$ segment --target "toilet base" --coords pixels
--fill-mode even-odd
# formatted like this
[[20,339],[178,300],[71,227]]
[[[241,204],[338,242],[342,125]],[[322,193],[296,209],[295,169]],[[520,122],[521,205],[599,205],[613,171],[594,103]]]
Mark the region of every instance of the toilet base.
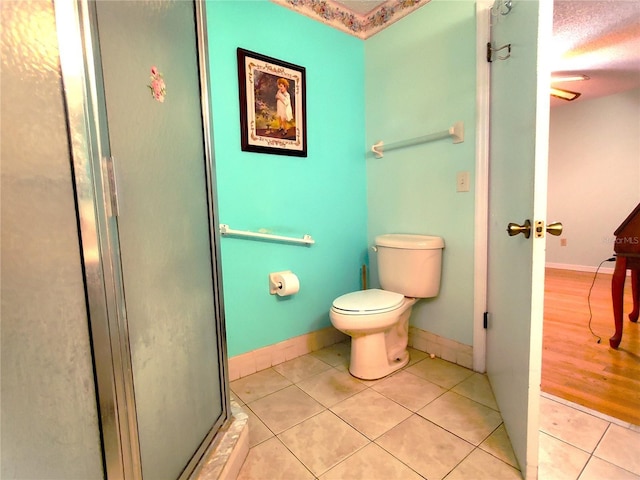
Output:
[[386,346],[385,331],[380,333],[357,336],[352,336],[351,345],[351,354],[349,370],[354,377],[366,380],[374,380],[382,378],[404,367],[409,361],[409,353],[406,348],[392,359],[388,359]]

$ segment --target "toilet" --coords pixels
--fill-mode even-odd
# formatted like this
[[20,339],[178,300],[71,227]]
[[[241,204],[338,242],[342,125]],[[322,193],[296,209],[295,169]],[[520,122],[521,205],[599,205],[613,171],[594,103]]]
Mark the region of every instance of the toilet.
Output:
[[438,296],[440,286],[442,255],[444,241],[441,237],[409,234],[386,234],[375,237],[375,248],[378,258],[378,277],[382,289],[363,290],[345,294],[335,299],[330,310],[330,319],[335,328],[352,337],[349,372],[355,377],[367,380],[379,379],[390,374],[406,365],[410,358],[407,350],[409,317],[413,306],[419,299]]

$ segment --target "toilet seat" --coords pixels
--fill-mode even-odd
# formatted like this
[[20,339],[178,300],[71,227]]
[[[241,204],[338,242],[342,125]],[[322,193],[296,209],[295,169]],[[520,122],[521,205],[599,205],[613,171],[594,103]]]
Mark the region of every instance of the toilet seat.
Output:
[[333,305],[334,309],[345,315],[378,314],[393,311],[401,306],[405,297],[401,294],[394,292],[377,289],[368,289],[349,293],[341,296],[334,300]]

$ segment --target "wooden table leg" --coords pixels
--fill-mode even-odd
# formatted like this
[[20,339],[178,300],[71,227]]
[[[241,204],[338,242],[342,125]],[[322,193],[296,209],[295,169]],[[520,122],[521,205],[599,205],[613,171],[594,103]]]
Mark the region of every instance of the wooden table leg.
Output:
[[612,281],[612,285],[611,289],[612,293],[613,313],[614,317],[615,331],[614,335],[610,339],[610,346],[615,349],[617,349],[621,341],[623,329],[623,297],[626,272],[626,267],[627,261],[626,257],[621,256],[617,256]]
[[638,288],[640,279],[640,269],[632,269],[631,272],[632,286],[633,306],[633,310],[629,315],[629,319],[633,322],[637,322],[639,317],[640,309],[640,292]]

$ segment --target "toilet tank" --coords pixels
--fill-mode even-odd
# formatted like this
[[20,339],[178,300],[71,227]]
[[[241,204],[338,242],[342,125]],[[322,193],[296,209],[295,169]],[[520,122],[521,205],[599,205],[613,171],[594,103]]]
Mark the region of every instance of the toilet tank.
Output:
[[375,243],[377,251],[379,281],[382,289],[399,293],[407,297],[422,298],[436,297],[439,292],[441,275],[442,253],[444,246],[444,241],[441,237],[433,236],[409,234],[386,234],[375,237]]

